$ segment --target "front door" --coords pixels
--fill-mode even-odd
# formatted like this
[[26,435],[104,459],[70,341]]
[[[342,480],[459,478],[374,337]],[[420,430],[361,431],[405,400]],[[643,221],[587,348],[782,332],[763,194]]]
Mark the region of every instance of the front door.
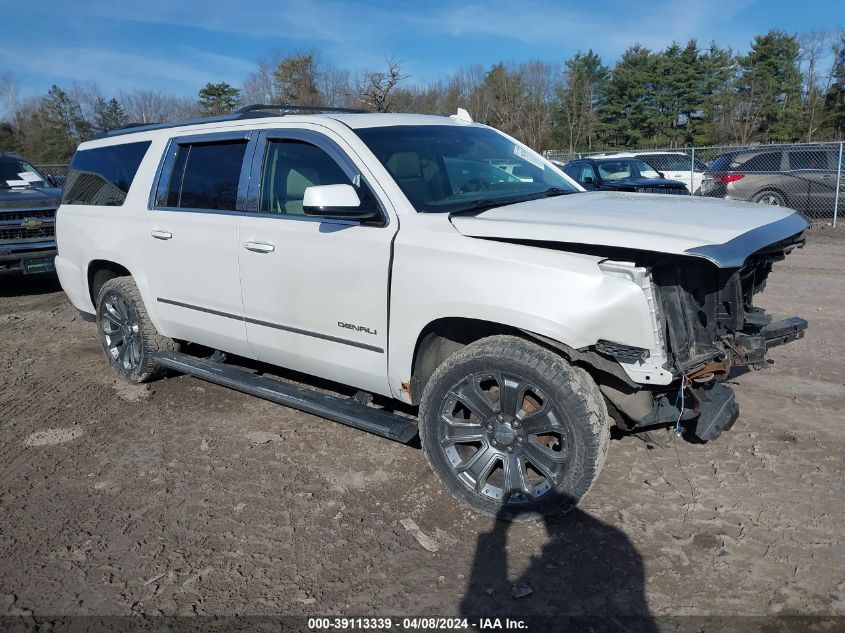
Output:
[[[382,394],[389,394],[387,375],[388,294],[392,242],[397,226],[374,196],[359,166],[350,158],[343,140],[310,130],[263,132],[256,150],[250,182],[249,213],[240,218],[238,253],[247,334],[254,356],[263,361]],[[382,208],[382,221],[363,224],[357,221],[325,219],[307,215],[303,207],[304,191],[312,185],[352,184],[364,201]]]
[[238,269],[238,190],[249,140],[248,134],[198,135],[172,140],[164,161],[152,209],[148,214],[146,241],[147,272],[154,310],[164,334],[240,355],[250,355],[243,316]]

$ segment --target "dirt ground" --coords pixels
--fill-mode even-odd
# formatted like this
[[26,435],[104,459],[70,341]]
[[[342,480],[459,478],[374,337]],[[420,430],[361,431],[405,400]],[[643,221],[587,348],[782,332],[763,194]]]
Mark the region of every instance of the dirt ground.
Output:
[[[791,614],[845,615],[845,505],[843,501],[845,400],[845,235],[814,233],[808,246],[777,266],[760,303],[780,316],[803,315],[811,321],[807,338],[774,351],[774,367],[733,380],[743,413],[731,433],[708,445],[677,444],[651,449],[634,437],[613,440],[601,478],[577,512],[546,524],[503,525],[463,510],[435,481],[420,451],[182,375],[137,388],[117,381],[103,358],[92,324],[82,322],[54,281],[5,277],[0,285],[0,614],[294,614],[381,615],[462,614],[760,615]],[[400,521],[409,517],[440,546],[436,553],[424,550]]]

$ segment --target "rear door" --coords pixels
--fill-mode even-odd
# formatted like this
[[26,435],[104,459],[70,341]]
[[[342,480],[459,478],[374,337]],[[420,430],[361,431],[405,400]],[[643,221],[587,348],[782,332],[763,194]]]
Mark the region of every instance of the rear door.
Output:
[[147,221],[146,248],[148,280],[155,305],[156,315],[167,336],[191,341],[244,356],[250,355],[244,323],[238,269],[238,208],[242,203],[245,181],[242,177],[246,157],[251,155],[250,133],[234,133],[195,135],[172,139],[163,160]]
[[[297,128],[262,132],[255,152],[248,196],[248,212],[241,217],[237,248],[247,332],[253,355],[263,361],[383,394],[389,394],[387,367],[388,304],[392,243],[398,224],[386,211],[386,197],[371,187],[375,180],[340,137],[331,132]],[[304,191],[312,185],[349,184],[356,187],[360,198],[381,208],[381,221],[363,224],[357,221],[329,219],[306,215],[303,208]]]

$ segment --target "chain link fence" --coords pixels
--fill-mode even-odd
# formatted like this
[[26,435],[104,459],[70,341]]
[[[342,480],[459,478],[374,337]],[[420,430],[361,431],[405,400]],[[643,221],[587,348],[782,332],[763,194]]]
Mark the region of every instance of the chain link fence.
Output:
[[39,165],[34,165],[37,170],[43,175],[52,177],[57,185],[62,186],[67,175],[69,166],[66,164],[43,164]]
[[789,207],[799,211],[814,222],[836,226],[845,208],[845,176],[843,172],[843,142],[826,143],[742,146],[722,146],[637,150],[607,150],[589,153],[572,153],[564,151],[546,151],[546,157],[563,165],[578,158],[608,156],[639,158],[664,177],[684,183],[693,195],[697,195]]
[[[639,158],[665,178],[682,182],[695,195],[783,206],[798,210],[814,222],[836,226],[845,210],[845,175],[843,171],[843,142],[827,143],[741,146],[715,146],[663,149],[633,150],[605,150],[601,152],[577,153],[555,150],[546,151],[544,156],[562,165],[579,158],[604,156]],[[68,169],[67,164],[43,164],[35,167],[44,174],[52,176],[59,185],[63,185]]]

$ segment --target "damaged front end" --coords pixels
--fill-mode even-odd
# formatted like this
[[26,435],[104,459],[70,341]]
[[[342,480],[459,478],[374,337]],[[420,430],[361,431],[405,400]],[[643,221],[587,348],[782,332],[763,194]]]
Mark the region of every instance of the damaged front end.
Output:
[[606,274],[626,275],[641,286],[654,310],[656,337],[655,350],[637,350],[600,341],[595,350],[597,354],[615,359],[638,384],[616,378],[604,381],[601,387],[620,426],[632,431],[669,423],[683,424],[699,440],[710,441],[732,427],[739,414],[732,389],[721,383],[737,368],[763,369],[772,362],[765,357],[769,349],[803,337],[808,322],[798,316],[776,321],[765,311],[753,305],[753,297],[763,289],[773,265],[805,241],[799,234],[756,251],[738,268],[720,268],[705,259],[640,253],[633,262],[607,261],[601,265]]

